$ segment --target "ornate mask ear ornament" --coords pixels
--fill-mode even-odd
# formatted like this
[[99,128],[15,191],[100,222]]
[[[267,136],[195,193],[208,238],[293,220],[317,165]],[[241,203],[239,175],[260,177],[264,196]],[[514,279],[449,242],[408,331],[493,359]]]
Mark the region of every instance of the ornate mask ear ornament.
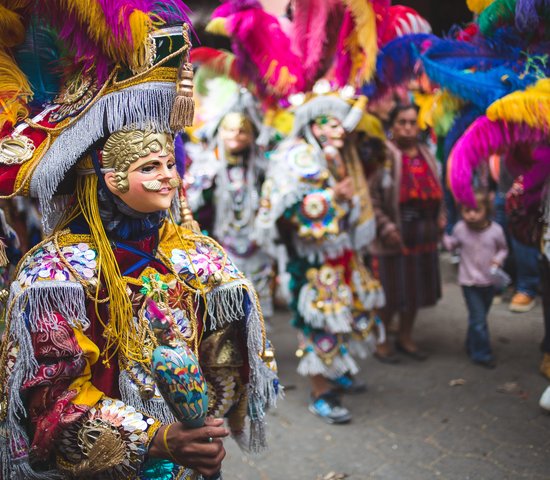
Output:
[[[129,191],[128,170],[132,164],[141,158],[145,157],[151,153],[157,153],[161,157],[167,156],[174,153],[173,141],[171,134],[155,132],[146,130],[120,130],[112,134],[107,140],[103,149],[103,173],[114,172],[115,176],[117,189],[122,193]],[[155,185],[150,185],[150,191],[154,191]],[[178,187],[179,181],[177,185],[169,184]]]

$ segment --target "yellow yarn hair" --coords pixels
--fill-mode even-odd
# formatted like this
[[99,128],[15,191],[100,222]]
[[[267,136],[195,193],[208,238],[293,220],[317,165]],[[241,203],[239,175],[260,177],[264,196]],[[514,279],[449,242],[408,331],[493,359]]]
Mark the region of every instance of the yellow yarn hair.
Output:
[[500,120],[519,123],[523,122],[534,128],[545,129],[550,129],[550,78],[540,79],[535,85],[529,87],[524,91],[518,91],[510,94],[496,101],[488,108],[486,113],[488,118],[493,121]]
[[0,92],[2,92],[0,96],[0,130],[7,121],[13,124],[29,115],[26,104],[32,96],[32,91],[28,80],[9,55],[0,51]]
[[359,0],[345,0],[346,4],[352,13],[356,27],[357,37],[357,42],[363,51],[364,57],[361,79],[367,81],[371,81],[376,69],[376,61],[378,50],[376,15],[371,1],[367,2]]
[[475,12],[473,13],[479,14],[495,1],[493,0],[467,0],[467,5],[470,11]]
[[[96,291],[96,313],[104,328],[106,343],[103,362],[108,364],[109,360],[118,352],[128,359],[143,363],[147,361],[143,354],[136,326],[133,319],[133,311],[132,304],[126,290],[126,283],[123,278],[100,217],[97,194],[98,190],[98,179],[96,175],[83,175],[78,177],[76,191],[77,201],[84,218],[89,226],[92,239],[97,249],[98,285]],[[99,291],[100,285],[99,281],[104,282],[109,298],[108,306],[109,318],[106,323],[100,318],[98,310]],[[84,168],[93,168],[91,158],[87,157],[80,165]]]
[[355,129],[355,131],[364,132],[370,137],[374,137],[378,138],[383,141],[387,140],[382,123],[377,117],[369,113],[365,112],[362,117],[359,123]]

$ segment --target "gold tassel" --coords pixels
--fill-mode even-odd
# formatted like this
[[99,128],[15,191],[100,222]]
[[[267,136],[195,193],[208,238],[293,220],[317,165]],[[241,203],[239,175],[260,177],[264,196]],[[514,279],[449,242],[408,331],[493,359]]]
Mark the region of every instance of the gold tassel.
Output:
[[174,132],[181,131],[186,127],[192,126],[193,122],[194,112],[193,85],[193,69],[192,65],[189,61],[189,50],[191,45],[188,34],[188,25],[184,23],[183,30],[183,36],[188,47],[183,59],[178,70],[178,78],[176,96],[170,115],[170,127]]
[[179,199],[180,203],[180,208],[181,226],[187,229],[197,233],[201,233],[200,227],[198,223],[194,218],[191,210],[188,205],[185,194],[184,190],[181,186],[180,191],[180,195]]

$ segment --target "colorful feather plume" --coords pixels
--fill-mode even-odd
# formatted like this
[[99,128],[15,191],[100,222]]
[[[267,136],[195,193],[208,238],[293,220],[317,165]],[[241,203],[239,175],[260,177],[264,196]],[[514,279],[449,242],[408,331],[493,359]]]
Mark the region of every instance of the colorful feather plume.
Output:
[[26,117],[28,112],[27,104],[32,96],[32,91],[27,79],[23,73],[17,66],[10,55],[4,52],[0,51],[0,131],[7,122],[13,125],[18,121]]
[[22,14],[28,5],[30,4],[30,0],[4,0],[0,5],[0,48],[11,48],[21,43],[25,36],[25,26],[22,20]]
[[60,54],[61,49],[57,42],[57,34],[50,28],[36,18],[32,18],[28,25],[25,40],[14,51],[14,56],[18,66],[26,76],[32,86],[33,96],[33,103],[38,104],[53,100],[59,91],[63,70]]
[[82,62],[84,69],[95,67],[100,82],[106,78],[110,65],[121,62],[131,67],[135,66],[146,48],[145,41],[148,34],[157,25],[170,20],[188,21],[185,4],[178,0],[169,0],[165,2],[159,2],[152,0],[123,0],[115,2],[108,0],[51,0],[47,2],[38,2],[41,15],[49,20],[59,31],[59,35],[74,55],[77,62]]
[[384,30],[380,38],[380,45],[384,45],[397,38],[405,35],[424,34],[428,34],[432,32],[431,27],[427,20],[422,17],[417,11],[409,7],[401,5],[394,5],[389,8],[386,17],[388,20]]
[[475,207],[475,201],[472,188],[472,179],[474,170],[492,154],[507,151],[513,146],[524,144],[531,146],[543,143],[548,140],[548,131],[532,128],[525,124],[506,123],[501,121],[493,122],[483,115],[473,123],[456,143],[451,152],[448,167],[448,182],[457,201]]
[[451,94],[446,90],[438,90],[431,94],[426,94],[416,93],[414,96],[414,101],[419,108],[418,121],[421,129],[433,128],[437,136],[445,136],[452,126],[457,112],[463,107],[464,102]]
[[[465,59],[460,57],[448,57],[444,60],[436,61],[433,57],[433,53],[431,50],[422,56],[423,66],[430,79],[460,98],[471,102],[485,109],[492,103],[498,99],[518,89],[523,89],[537,81],[537,76],[516,71],[518,65],[510,65],[510,62],[501,59],[484,57],[488,61],[494,61],[495,65],[488,71],[474,70],[481,65],[482,56],[477,57],[480,61],[476,63],[476,58]],[[467,67],[469,63],[471,67]]]
[[351,12],[354,19],[355,26],[354,30],[356,37],[357,44],[361,48],[364,60],[360,80],[367,81],[371,80],[374,74],[376,66],[376,60],[378,52],[377,19],[372,1],[356,0],[344,0]]
[[453,147],[458,140],[464,133],[469,126],[479,117],[483,114],[483,111],[478,107],[472,104],[468,104],[460,111],[454,119],[453,123],[446,136],[445,137],[443,145],[443,158],[446,162],[448,158]]
[[341,7],[341,0],[300,0],[294,4],[292,20],[291,41],[293,50],[303,61],[303,69],[306,83],[312,83],[318,76],[326,58],[326,52],[329,45],[333,38],[327,30],[332,17],[336,16]]
[[467,5],[470,10],[474,13],[479,14],[495,1],[493,0],[467,0]]
[[484,10],[480,14],[477,20],[480,30],[484,35],[489,36],[499,27],[505,25],[510,25],[514,23],[516,8],[516,0],[495,0]]
[[226,76],[239,83],[245,84],[249,83],[249,79],[242,75],[237,66],[235,56],[233,53],[208,47],[198,47],[191,50],[190,59],[191,62],[196,65],[203,66],[221,76]]
[[550,78],[540,79],[535,85],[529,87],[524,91],[518,91],[510,94],[493,103],[487,110],[487,116],[491,121],[501,120],[509,122],[524,123],[534,128],[550,130]]
[[[250,8],[241,9],[225,17],[225,27],[231,38],[233,52],[235,53],[239,71],[242,75],[251,79],[257,86],[259,91],[264,90],[270,95],[284,96],[297,91],[302,91],[304,86],[304,77],[301,59],[292,51],[289,37],[284,32],[277,18],[269,14],[253,3]],[[215,13],[219,19],[226,11],[233,12],[228,7],[224,10],[217,9]]]

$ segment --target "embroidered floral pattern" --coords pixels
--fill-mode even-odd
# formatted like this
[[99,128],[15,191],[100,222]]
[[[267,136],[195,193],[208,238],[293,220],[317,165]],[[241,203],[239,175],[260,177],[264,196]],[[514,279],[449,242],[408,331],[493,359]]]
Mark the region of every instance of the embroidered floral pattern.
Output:
[[87,243],[80,243],[61,247],[61,256],[52,242],[44,245],[27,258],[21,268],[17,279],[22,286],[28,287],[33,283],[40,280],[52,280],[63,281],[74,280],[73,276],[63,260],[63,259],[81,276],[88,281],[95,277],[95,273],[97,252],[91,248]]
[[171,260],[175,267],[178,274],[183,274],[187,280],[197,280],[203,284],[209,284],[211,280],[217,283],[221,283],[221,281],[233,278],[240,278],[240,273],[228,257],[226,257],[220,249],[213,245],[208,245],[201,243],[197,243],[194,249],[187,250],[173,249]]

